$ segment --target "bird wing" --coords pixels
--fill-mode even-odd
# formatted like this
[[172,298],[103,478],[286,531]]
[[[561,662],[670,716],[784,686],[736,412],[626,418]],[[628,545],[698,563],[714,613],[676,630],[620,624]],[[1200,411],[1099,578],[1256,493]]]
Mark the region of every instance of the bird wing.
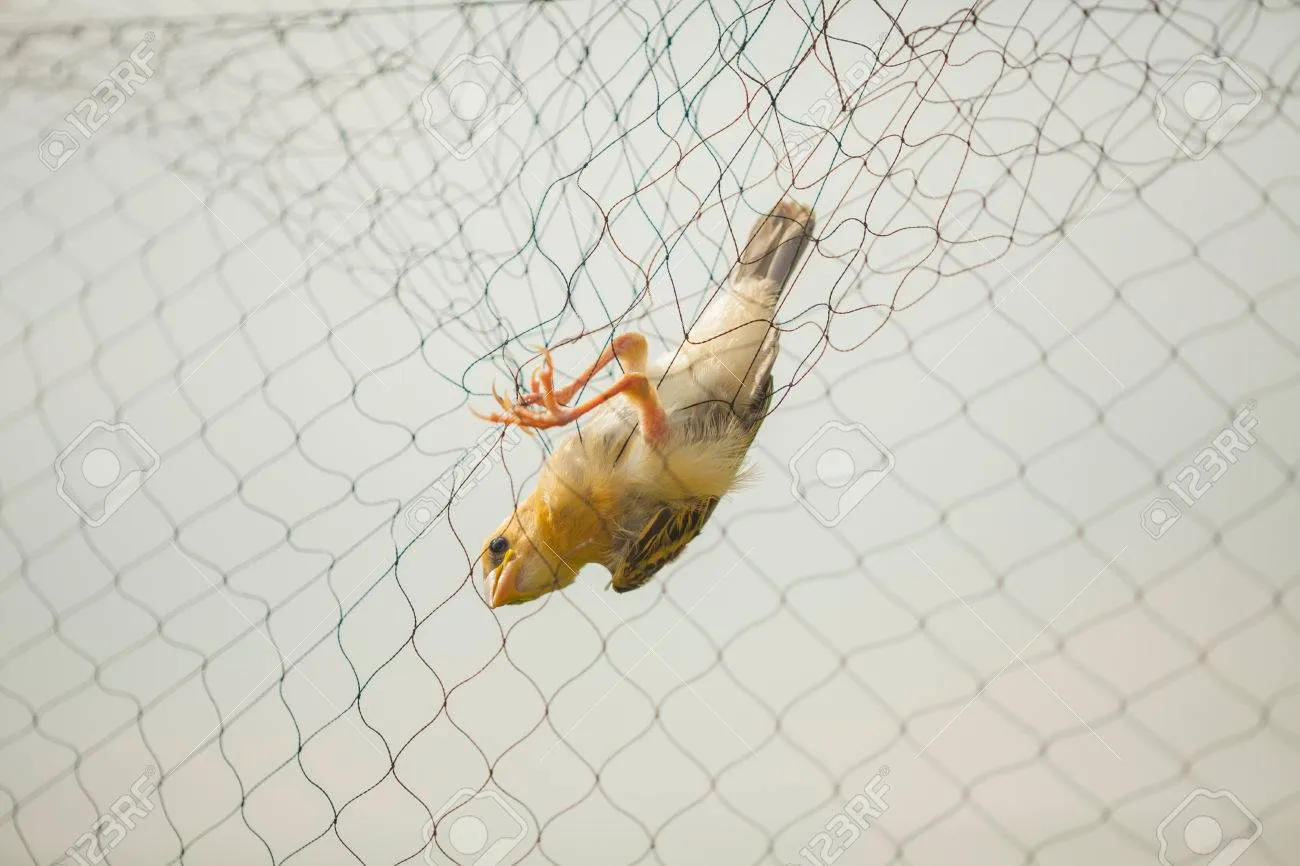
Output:
[[660,507],[645,525],[641,533],[631,544],[622,557],[612,579],[613,588],[620,593],[635,589],[646,583],[662,568],[678,557],[690,541],[698,535],[719,501],[716,496],[674,502]]

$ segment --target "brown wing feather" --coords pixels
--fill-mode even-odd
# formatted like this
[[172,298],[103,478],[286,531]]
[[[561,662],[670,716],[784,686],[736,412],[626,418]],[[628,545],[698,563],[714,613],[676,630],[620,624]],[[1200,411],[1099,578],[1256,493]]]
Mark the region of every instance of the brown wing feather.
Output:
[[719,500],[715,496],[666,505],[655,512],[640,535],[632,542],[613,576],[612,585],[616,592],[625,592],[642,586],[662,568],[678,557],[690,541],[696,537],[711,515]]
[[[700,497],[665,504],[653,512],[636,538],[624,548],[617,564],[613,569],[612,585],[616,592],[626,592],[643,586],[661,569],[676,559],[701,530],[717,506],[720,497]],[[730,404],[711,402],[704,404],[686,417],[675,417],[675,423],[703,439],[712,440],[717,436],[718,426],[738,416],[748,435],[743,448],[747,450],[766,415],[772,396],[772,385],[769,359],[768,368],[753,400],[738,411]]]

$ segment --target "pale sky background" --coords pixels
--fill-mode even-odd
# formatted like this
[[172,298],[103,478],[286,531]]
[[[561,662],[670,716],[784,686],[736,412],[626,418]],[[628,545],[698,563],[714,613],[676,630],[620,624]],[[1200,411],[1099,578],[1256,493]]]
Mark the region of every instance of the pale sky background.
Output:
[[[143,774],[164,777],[150,811],[110,854],[109,863],[475,863],[646,864],[790,863],[882,767],[888,808],[835,862],[1158,863],[1157,826],[1197,789],[1231,792],[1263,829],[1236,862],[1281,865],[1300,842],[1300,626],[1295,469],[1300,452],[1300,191],[1295,90],[1300,14],[1214,2],[1092,15],[1046,0],[983,3],[973,24],[950,2],[909,3],[894,29],[876,3],[800,4],[689,3],[387,4],[312,13],[313,3],[80,2],[7,3],[0,16],[0,863],[52,864]],[[536,605],[491,612],[470,569],[481,543],[535,478],[544,439],[499,444],[472,415],[548,342],[568,376],[617,331],[639,329],[660,347],[678,341],[727,270],[753,220],[785,193],[816,206],[819,242],[782,306],[777,405],[751,451],[757,479],[727,499],[686,554],[642,591],[616,596],[599,568]],[[459,126],[424,127],[426,84],[464,53],[499,59],[489,98],[517,91],[522,102],[467,160],[451,157]],[[64,117],[146,39],[153,75],[86,141]],[[1247,406],[1253,444],[1190,506],[1166,488]],[[58,456],[97,420],[131,430],[94,429],[64,460],[65,492],[103,516],[103,452],[155,471],[98,526],[83,525],[59,494]],[[1224,797],[1194,799],[1169,827],[1212,816],[1228,837],[1249,838],[1251,822]],[[465,788],[480,824],[443,822],[442,849],[426,850],[425,826]],[[1204,158],[1190,158],[1156,122],[1161,98],[1169,128],[1228,138]],[[59,128],[78,148],[53,172],[46,137]],[[1182,510],[1157,539],[1147,531],[1159,496]],[[831,488],[811,477],[845,463],[854,482]],[[456,502],[438,479],[466,454]],[[478,855],[455,851],[477,826],[487,835]],[[860,88],[842,115],[836,80]],[[792,166],[783,143],[814,136]],[[795,496],[796,474],[822,521]]]

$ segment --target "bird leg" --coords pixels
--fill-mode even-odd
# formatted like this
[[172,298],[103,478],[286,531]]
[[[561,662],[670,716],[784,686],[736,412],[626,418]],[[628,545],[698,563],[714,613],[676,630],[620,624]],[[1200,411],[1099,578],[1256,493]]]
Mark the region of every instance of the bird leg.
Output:
[[554,385],[554,364],[549,350],[542,348],[543,363],[530,377],[530,393],[524,395],[517,405],[530,406],[540,402],[545,404],[548,394],[553,395],[556,402],[561,405],[567,405],[579,391],[593,377],[617,358],[625,372],[645,373],[648,357],[648,346],[645,337],[638,333],[630,332],[617,336],[593,364],[570,384],[557,389]]
[[[663,443],[668,433],[668,421],[653,384],[645,374],[648,355],[647,343],[642,335],[630,332],[619,336],[585,372],[568,385],[557,389],[554,385],[554,367],[549,351],[543,348],[543,365],[530,376],[531,391],[513,405],[492,392],[504,412],[480,417],[491,422],[516,425],[526,429],[546,429],[564,425],[586,414],[621,393],[638,410],[644,439],[655,444]],[[580,389],[617,357],[626,371],[611,387],[576,407],[565,408]]]

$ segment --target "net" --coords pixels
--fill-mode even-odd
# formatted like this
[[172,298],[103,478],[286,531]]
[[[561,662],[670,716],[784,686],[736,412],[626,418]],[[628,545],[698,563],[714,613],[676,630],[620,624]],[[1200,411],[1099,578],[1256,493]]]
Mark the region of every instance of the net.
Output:
[[[982,862],[1282,863],[1300,843],[1300,622],[1293,541],[1300,338],[1295,61],[1300,14],[1279,4],[1018,2],[392,3],[354,9],[48,8],[3,12],[0,190],[0,863],[927,863],[971,854]],[[525,437],[474,420],[497,388],[521,387],[547,344],[567,379],[622,331],[645,333],[655,351],[678,344],[726,278],[752,222],[785,195],[817,209],[816,243],[781,301],[772,409],[751,452],[757,480],[725,500],[688,552],[643,590],[615,596],[598,568],[532,606],[489,611],[475,570],[482,540],[528,489],[554,436]]]

